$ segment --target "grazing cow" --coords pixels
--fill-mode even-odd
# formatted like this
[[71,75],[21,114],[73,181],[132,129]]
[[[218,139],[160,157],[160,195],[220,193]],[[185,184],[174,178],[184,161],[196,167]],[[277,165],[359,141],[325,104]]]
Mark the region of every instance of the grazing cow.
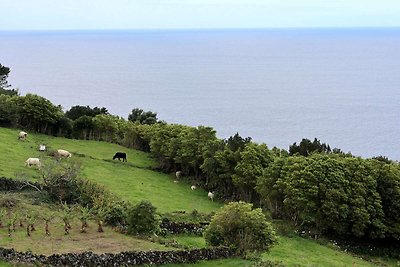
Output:
[[72,155],[71,153],[65,150],[59,149],[57,151],[57,155],[60,157],[66,158],[70,158]]
[[210,198],[213,202],[214,194],[215,193],[210,192],[208,192],[208,198]]
[[182,172],[181,171],[177,171],[175,174],[177,179],[180,179],[182,175]]
[[39,147],[39,151],[43,152],[46,151],[46,146],[44,144],[40,144]]
[[123,162],[127,162],[127,158],[126,153],[122,152],[116,152],[114,156],[113,155],[113,160],[116,159],[118,159],[120,162],[121,158]]
[[18,140],[26,140],[27,134],[26,132],[22,131],[21,131],[18,136]]
[[196,190],[197,186],[196,188],[196,185],[192,185],[191,188],[191,190]]
[[35,165],[33,166],[38,166],[39,169],[41,167],[41,163],[39,158],[28,158],[25,163],[25,166],[30,166]]

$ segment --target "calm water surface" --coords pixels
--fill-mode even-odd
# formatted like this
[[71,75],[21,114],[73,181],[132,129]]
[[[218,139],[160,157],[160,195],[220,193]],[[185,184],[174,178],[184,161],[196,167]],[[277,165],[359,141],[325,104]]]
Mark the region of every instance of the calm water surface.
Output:
[[287,149],[290,144],[304,137],[312,138],[316,137],[331,145],[364,157],[384,155],[400,161],[400,29],[364,30],[353,29],[345,30],[283,30],[142,32],[138,31],[72,32],[0,32],[0,63],[11,68],[10,82],[23,93],[32,92],[43,96],[67,109],[76,104],[107,107],[111,113],[126,117],[132,108],[137,107],[157,112],[160,119],[175,123],[213,126],[218,132],[218,136],[225,138],[237,132],[244,136],[251,136],[254,140]]

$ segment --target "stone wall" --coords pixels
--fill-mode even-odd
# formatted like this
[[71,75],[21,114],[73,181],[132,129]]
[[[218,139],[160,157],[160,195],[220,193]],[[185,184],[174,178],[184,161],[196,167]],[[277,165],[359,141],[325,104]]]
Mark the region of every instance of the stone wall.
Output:
[[208,248],[187,250],[167,251],[156,251],[134,252],[123,252],[116,254],[107,253],[98,255],[91,252],[87,252],[76,254],[72,253],[64,254],[57,254],[49,256],[40,255],[36,255],[29,252],[18,252],[13,249],[0,248],[0,258],[6,261],[10,261],[15,262],[49,266],[106,266],[134,266],[146,264],[151,265],[173,264],[180,263],[194,263],[198,261],[226,258],[235,256],[234,250],[224,247],[217,247],[213,248]]

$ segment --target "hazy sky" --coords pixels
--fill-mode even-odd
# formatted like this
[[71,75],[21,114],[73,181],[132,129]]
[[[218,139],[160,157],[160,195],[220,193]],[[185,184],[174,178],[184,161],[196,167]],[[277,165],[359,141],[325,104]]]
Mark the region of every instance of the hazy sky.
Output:
[[281,27],[400,27],[400,0],[110,0],[0,0],[0,30],[63,29],[119,29],[212,28],[258,28]]

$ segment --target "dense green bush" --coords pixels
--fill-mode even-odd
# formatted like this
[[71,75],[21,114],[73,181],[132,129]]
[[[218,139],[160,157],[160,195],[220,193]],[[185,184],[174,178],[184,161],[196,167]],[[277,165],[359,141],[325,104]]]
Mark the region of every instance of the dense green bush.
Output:
[[117,226],[121,227],[125,227],[127,224],[129,206],[126,202],[122,201],[115,201],[108,204],[108,210],[105,218],[105,222],[109,225],[116,227]]
[[213,217],[209,226],[206,230],[204,235],[207,243],[214,246],[224,245],[225,246],[233,246],[241,253],[257,251],[263,252],[268,249],[274,244],[276,239],[274,231],[271,224],[267,220],[261,209],[252,209],[252,204],[241,202],[232,202],[225,206]]
[[148,201],[141,201],[133,207],[131,209],[128,213],[128,233],[136,235],[147,235],[155,233],[159,230],[160,221],[160,217],[156,214],[156,208]]

